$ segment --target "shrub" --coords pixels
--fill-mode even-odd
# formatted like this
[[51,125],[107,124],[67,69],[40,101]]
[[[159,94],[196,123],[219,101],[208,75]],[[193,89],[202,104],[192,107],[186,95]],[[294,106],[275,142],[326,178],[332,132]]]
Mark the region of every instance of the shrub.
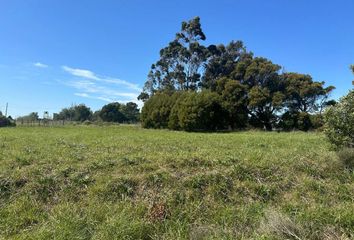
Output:
[[323,130],[323,116],[320,114],[314,114],[310,116],[310,118],[312,126],[313,129],[320,130],[320,131]]
[[297,121],[298,128],[299,130],[306,131],[310,130],[313,126],[311,120],[311,115],[305,112],[300,112],[298,115],[298,123]]
[[308,131],[312,129],[319,129],[322,127],[323,123],[322,116],[318,114],[311,114],[304,112],[295,112],[287,111],[280,117],[279,122],[277,125],[280,128],[286,131],[295,130],[297,129],[303,131]]
[[330,142],[339,148],[344,147],[354,147],[354,90],[351,90],[347,95],[340,99],[339,103],[331,107],[326,111],[325,116],[325,124],[324,129],[327,136]]
[[85,120],[83,123],[83,125],[91,125],[93,123],[89,120]]
[[354,169],[354,148],[343,148],[337,152],[337,154],[340,160],[343,164],[343,165],[349,169]]
[[283,130],[288,131],[293,130],[297,128],[297,114],[289,111],[286,111],[280,118],[280,120],[277,126]]
[[146,128],[167,128],[169,120],[170,112],[178,98],[181,93],[178,92],[171,95],[164,93],[158,93],[153,96],[145,102],[144,106],[142,109],[141,118],[142,126]]
[[297,224],[287,216],[280,213],[274,210],[267,210],[265,213],[265,218],[261,223],[260,228],[260,232],[275,236],[279,238],[280,239],[302,239],[301,234],[303,231],[299,225]]
[[214,130],[225,129],[226,125],[226,119],[227,113],[222,106],[222,102],[221,98],[217,93],[213,93],[208,91],[204,91],[200,92],[187,92],[180,96],[180,97],[172,109],[169,121],[169,127],[173,129],[180,129],[188,131],[209,130]]
[[16,126],[16,124],[10,119],[4,116],[0,116],[0,127],[9,127]]
[[122,106],[120,103],[116,102],[112,103],[110,103],[102,107],[102,108],[98,114],[101,119],[106,122],[117,122],[122,123],[127,120],[125,116],[121,111]]

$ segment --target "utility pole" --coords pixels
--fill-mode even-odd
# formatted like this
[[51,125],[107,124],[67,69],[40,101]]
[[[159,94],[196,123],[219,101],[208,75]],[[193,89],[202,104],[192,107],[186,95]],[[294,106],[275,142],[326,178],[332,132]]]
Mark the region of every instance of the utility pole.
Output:
[[8,103],[6,103],[5,116],[6,117],[7,117],[8,107]]

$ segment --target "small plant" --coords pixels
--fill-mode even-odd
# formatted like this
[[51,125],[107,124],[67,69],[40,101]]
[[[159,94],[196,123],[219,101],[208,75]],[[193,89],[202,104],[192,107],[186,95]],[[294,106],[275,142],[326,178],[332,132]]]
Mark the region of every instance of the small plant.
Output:
[[265,218],[263,222],[261,224],[261,232],[264,233],[277,236],[280,239],[292,239],[301,240],[301,228],[288,217],[280,213],[273,210],[269,210],[265,212]]
[[345,167],[352,170],[353,168],[354,170],[354,148],[343,148],[337,152],[337,154],[340,160]]
[[102,199],[105,201],[110,201],[125,200],[125,199],[133,197],[135,193],[137,185],[136,181],[133,180],[128,178],[118,178],[120,179],[113,180],[107,184],[101,195]]
[[164,221],[167,217],[168,216],[168,212],[166,204],[162,202],[156,202],[158,203],[154,203],[152,207],[150,209],[149,214],[149,218],[152,222],[159,221],[159,222]]

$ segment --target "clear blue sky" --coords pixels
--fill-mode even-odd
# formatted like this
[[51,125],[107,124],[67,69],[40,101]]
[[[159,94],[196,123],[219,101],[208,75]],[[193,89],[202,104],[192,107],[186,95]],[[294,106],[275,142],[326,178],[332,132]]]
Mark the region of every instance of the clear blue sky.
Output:
[[263,56],[282,66],[287,70],[311,74],[315,80],[324,81],[329,85],[335,85],[337,89],[333,92],[332,97],[337,98],[345,94],[352,88],[351,81],[354,77],[349,70],[349,65],[354,63],[354,0],[225,0],[209,1],[114,0],[0,0],[0,110],[4,111],[6,102],[9,102],[9,114],[17,116],[34,111],[42,114],[45,109],[52,113],[72,104],[85,103],[94,110],[98,109],[109,101],[136,101],[136,97],[144,83],[151,64],[157,61],[159,50],[169,42],[180,28],[181,21],[197,16],[201,17],[202,26],[207,38],[206,44],[227,43],[232,40],[242,40],[249,50],[253,51],[256,56]]

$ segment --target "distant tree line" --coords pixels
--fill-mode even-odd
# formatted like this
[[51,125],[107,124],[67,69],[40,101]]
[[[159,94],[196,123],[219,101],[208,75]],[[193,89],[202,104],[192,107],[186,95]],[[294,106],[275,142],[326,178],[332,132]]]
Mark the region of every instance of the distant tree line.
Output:
[[187,22],[182,22],[181,31],[177,33],[175,39],[169,43],[167,47],[160,50],[160,59],[152,65],[142,93],[137,98],[145,102],[141,115],[141,121],[144,128],[166,128],[191,131],[202,130],[241,129],[249,127],[271,130],[275,128],[286,130],[300,129],[305,131],[322,126],[322,112],[328,106],[336,103],[328,97],[335,87],[331,86],[326,87],[324,82],[315,81],[310,75],[292,72],[286,72],[278,65],[263,57],[255,57],[252,52],[248,51],[241,41],[233,41],[226,45],[214,45],[204,46],[201,42],[207,38],[202,30],[199,16]]
[[[116,102],[115,102],[104,105],[100,110],[93,112],[87,105],[83,104],[74,105],[70,107],[64,108],[58,113],[53,113],[53,121],[71,121],[75,122],[96,121],[108,122],[121,123],[135,123],[139,122],[140,116],[140,111],[137,104],[133,102],[129,102],[125,104]],[[49,120],[40,118],[37,112],[33,112],[29,114],[17,118],[16,121],[27,123],[35,122],[45,120]]]
[[90,108],[83,104],[75,105],[71,107],[67,108],[63,108],[59,113],[53,113],[53,120],[61,120],[82,122],[87,121],[101,121],[105,122],[128,123],[135,123],[139,121],[139,116],[140,112],[137,104],[133,102],[129,102],[125,104],[114,102],[103,106],[101,110],[93,112]]
[[38,114],[38,112],[31,112],[30,114],[23,116],[19,117],[16,119],[17,121],[26,122],[31,122],[38,121],[40,118]]

